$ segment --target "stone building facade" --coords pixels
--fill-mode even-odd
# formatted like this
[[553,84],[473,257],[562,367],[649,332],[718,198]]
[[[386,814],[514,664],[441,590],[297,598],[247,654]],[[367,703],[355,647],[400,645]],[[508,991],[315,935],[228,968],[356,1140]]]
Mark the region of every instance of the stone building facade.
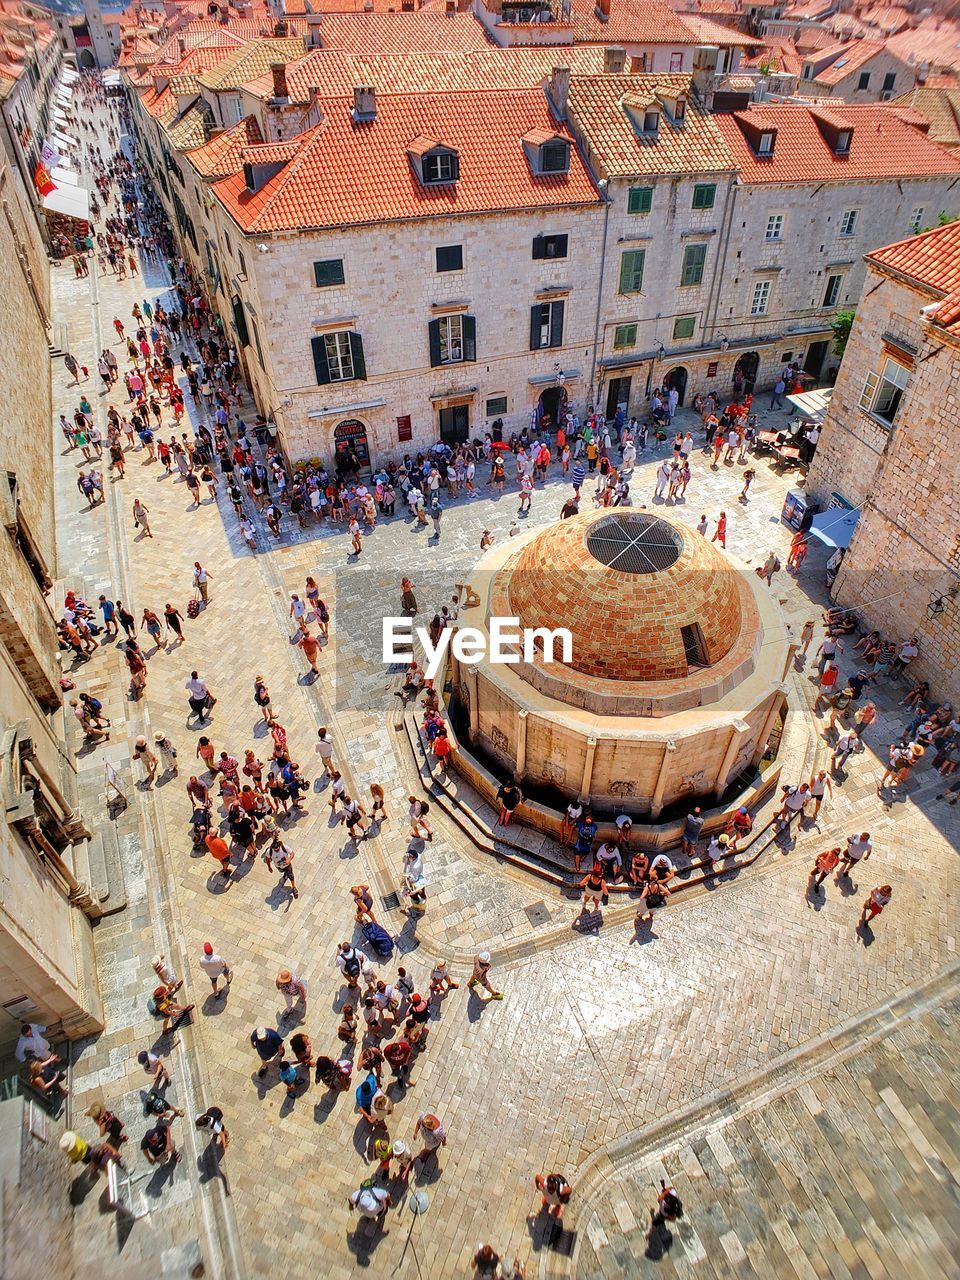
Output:
[[865,625],[898,642],[917,636],[921,652],[910,673],[929,680],[937,697],[960,704],[960,525],[956,498],[960,487],[960,458],[956,447],[960,415],[960,224],[950,224],[868,255],[865,287],[808,483],[814,497],[826,506],[835,492],[861,510],[860,521],[833,587],[837,602],[856,609]]
[[26,195],[14,168],[0,163],[0,191],[6,216],[0,218],[0,269],[4,283],[3,315],[0,324],[0,397],[18,407],[0,438],[0,463],[3,469],[3,528],[0,532],[0,702],[3,734],[1,772],[5,815],[0,825],[0,989],[8,1013],[53,1025],[61,1022],[68,1035],[86,1034],[102,1025],[89,923],[101,913],[84,885],[87,831],[76,809],[76,783],[73,765],[64,752],[57,636],[47,593],[56,573],[50,372],[47,331],[50,317],[49,271]]

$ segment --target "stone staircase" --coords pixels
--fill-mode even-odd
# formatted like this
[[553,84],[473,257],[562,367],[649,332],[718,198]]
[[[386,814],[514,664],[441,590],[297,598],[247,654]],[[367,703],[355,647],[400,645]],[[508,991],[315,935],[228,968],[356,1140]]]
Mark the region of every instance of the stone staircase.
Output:
[[[497,824],[498,811],[457,771],[440,769],[428,749],[414,703],[405,706],[394,728],[403,740],[400,756],[410,761],[410,781],[417,780],[426,796],[480,851],[519,870],[550,883],[567,895],[575,898],[584,870],[575,871],[573,852],[545,832],[516,823],[504,829]],[[755,825],[750,838],[733,855],[713,863],[705,858],[689,859],[676,848],[669,851],[678,873],[671,885],[671,894],[730,878],[757,862],[770,847],[777,844],[790,825],[775,823],[776,801],[770,797],[754,815]],[[626,896],[635,890],[631,884],[609,884],[610,893]]]

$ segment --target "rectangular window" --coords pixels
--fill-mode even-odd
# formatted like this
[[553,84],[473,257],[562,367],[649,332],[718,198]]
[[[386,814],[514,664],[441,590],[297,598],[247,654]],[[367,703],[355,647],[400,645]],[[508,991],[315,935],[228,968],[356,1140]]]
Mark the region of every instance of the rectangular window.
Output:
[[339,285],[343,285],[345,281],[342,258],[313,262],[316,287],[327,287]]
[[716,184],[696,184],[693,191],[692,206],[693,210],[708,210],[713,208],[715,203]]
[[348,332],[339,332],[326,335],[324,339],[331,382],[353,380],[354,372],[351,346]]
[[883,93],[892,93],[896,80],[896,72],[889,72],[885,74],[882,89]]
[[873,371],[867,375],[860,401],[861,407],[889,424],[893,423],[909,379],[909,370],[895,360],[887,358],[879,375]]
[[456,181],[458,177],[458,156],[453,153],[426,154],[422,161],[422,169],[424,183],[438,183]]
[[240,270],[240,274],[246,277],[247,271],[245,258],[242,249],[238,248],[237,254]]
[[653,187],[631,187],[628,191],[627,210],[628,214],[638,214],[650,212],[652,207]]
[[923,224],[924,212],[924,207],[915,207],[911,212],[909,222],[910,227],[913,231],[918,232]]
[[751,305],[751,315],[763,315],[767,312],[771,286],[770,281],[758,281],[754,289]]
[[777,214],[768,216],[765,235],[766,242],[776,242],[781,240],[784,220],[784,215]]
[[446,364],[463,362],[463,354],[462,316],[458,315],[441,317],[439,330],[440,340],[440,364]]
[[870,81],[870,72],[860,72],[857,88],[858,91],[866,91],[869,89]]
[[682,340],[691,338],[695,332],[696,322],[696,317],[692,315],[678,317],[675,321],[673,329],[673,340]]
[[554,234],[550,235],[539,235],[533,238],[532,256],[534,260],[545,259],[559,259],[566,258],[568,253],[568,234]]
[[435,251],[436,259],[436,269],[437,273],[463,270],[463,249],[462,245],[437,247]]
[[623,294],[640,292],[642,287],[645,257],[645,250],[631,250],[622,253],[621,258],[619,284],[619,292]]
[[487,417],[494,417],[506,413],[508,402],[506,396],[490,397],[486,400],[485,409],[485,413]]
[[702,285],[707,246],[703,244],[688,244],[684,250],[680,283],[682,287]]
[[835,306],[839,298],[842,282],[842,276],[838,274],[828,276],[822,305],[826,308]]
[[615,327],[613,342],[614,349],[622,349],[631,348],[636,345],[638,329],[637,324],[626,324]]
[[670,73],[679,73],[683,71],[683,51],[673,51],[670,56]]
[[569,147],[566,142],[558,140],[546,143],[540,147],[540,170],[544,173],[560,173],[567,172],[569,168]]
[[855,234],[857,224],[858,214],[858,210],[851,210],[843,213],[841,218],[839,234],[842,236],[851,236]]
[[563,336],[563,322],[565,306],[564,301],[557,301],[534,304],[531,310],[530,350],[537,350],[562,346]]
[[254,348],[261,368],[265,367],[259,332],[256,321],[251,319],[250,325]]

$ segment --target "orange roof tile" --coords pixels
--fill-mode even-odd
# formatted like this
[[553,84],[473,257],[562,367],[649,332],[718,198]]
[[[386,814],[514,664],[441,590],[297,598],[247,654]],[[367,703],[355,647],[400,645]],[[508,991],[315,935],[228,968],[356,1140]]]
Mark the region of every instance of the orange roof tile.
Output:
[[817,60],[833,54],[831,65],[816,73],[812,81],[818,84],[833,85],[885,52],[884,42],[864,39],[836,46],[835,49],[822,51],[816,55]]
[[[274,156],[285,165],[258,193],[248,192],[241,173],[214,184],[213,190],[239,225],[251,233],[301,228],[314,228],[478,213],[600,203],[599,194],[575,146],[571,146],[570,172],[534,177],[520,139],[531,129],[542,128],[570,138],[567,128],[556,124],[542,90],[516,90],[493,93],[388,96],[378,100],[376,120],[354,123],[351,99],[321,100],[324,121],[297,140],[296,154],[288,161],[286,149],[267,146],[244,150],[244,157],[267,165]],[[430,188],[419,184],[406,148],[417,137],[437,137],[459,153],[459,181]]]
[[[722,117],[709,114],[700,107],[692,93],[692,81],[689,75],[629,75],[572,76],[568,101],[569,110],[585,134],[607,173],[628,176],[634,175],[732,171],[735,167],[717,123]],[[658,93],[687,94],[686,114],[683,128],[674,128],[664,114],[656,138],[638,137],[625,108],[633,101],[638,103],[655,97]]]
[[937,79],[947,79],[947,87],[932,87],[928,82],[892,100],[891,105],[920,113],[929,124],[928,137],[942,145],[953,147],[960,146],[960,85],[953,79],[943,77]]
[[698,40],[682,16],[676,13],[662,0],[611,0],[611,13],[605,21],[597,16],[595,0],[572,0],[572,21],[576,42],[616,43],[675,44],[679,48],[697,44]]
[[319,27],[322,47],[348,50],[358,53],[374,53],[433,52],[445,50],[460,52],[489,48],[492,43],[479,19],[468,13],[444,13],[419,11],[410,13],[384,13],[325,14]]
[[[575,74],[599,74],[603,72],[604,50],[599,46],[569,46],[561,48],[526,48],[502,49],[492,46],[464,53],[449,52],[397,54],[357,54],[345,50],[317,49],[287,66],[287,86],[292,102],[307,103],[311,86],[321,87],[325,96],[351,95],[354,86],[370,83],[380,93],[447,92],[535,87],[548,78],[554,65],[568,65]],[[263,75],[243,86],[245,91],[258,98],[269,98],[273,92],[272,75]]]
[[698,14],[685,13],[680,15],[684,25],[690,29],[698,44],[722,47],[759,48],[764,41],[740,31],[726,26]]
[[185,153],[186,158],[201,176],[211,179],[219,179],[238,172],[243,164],[242,153],[245,147],[251,147],[263,141],[258,120],[251,114],[235,125],[212,136],[205,143]]
[[[840,113],[799,104],[751,104],[744,112],[758,127],[776,129],[775,151],[771,157],[758,158],[736,120],[726,115],[714,117],[741,174],[744,183],[842,180],[926,175],[960,172],[960,159],[905,122],[889,104],[861,105],[843,104]],[[848,122],[840,127],[854,127],[849,154],[837,156],[816,122],[815,112]]]
[[943,298],[943,305],[928,319],[960,338],[960,222],[953,222],[890,245],[867,255],[867,261],[892,270],[906,277],[934,296]]
[[954,21],[930,16],[920,22],[916,28],[901,31],[887,40],[886,47],[893,55],[915,67],[927,66],[933,70],[947,70],[960,69],[960,24]]
[[201,74],[200,81],[204,88],[223,91],[237,89],[249,80],[267,72],[272,63],[287,63],[300,57],[305,53],[304,40],[299,36],[286,37],[268,36],[249,41],[228,52],[213,68]]
[[784,40],[768,40],[758,52],[747,55],[741,59],[741,66],[753,69],[765,67],[771,71],[800,76],[803,60],[796,48],[791,42]]

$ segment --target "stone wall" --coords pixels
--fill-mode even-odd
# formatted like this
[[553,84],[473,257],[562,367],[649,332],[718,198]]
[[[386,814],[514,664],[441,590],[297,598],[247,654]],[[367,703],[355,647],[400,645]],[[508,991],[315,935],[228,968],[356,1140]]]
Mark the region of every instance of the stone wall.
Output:
[[35,1134],[31,1132],[31,1102],[19,1097],[0,1102],[0,1131],[4,1136],[5,1154],[0,1191],[0,1256],[5,1280],[31,1280],[36,1277],[39,1259],[54,1274],[65,1277],[72,1274],[72,1221],[69,1195],[70,1183],[82,1166],[71,1166],[57,1146],[65,1127],[62,1120],[54,1120],[33,1106]]

